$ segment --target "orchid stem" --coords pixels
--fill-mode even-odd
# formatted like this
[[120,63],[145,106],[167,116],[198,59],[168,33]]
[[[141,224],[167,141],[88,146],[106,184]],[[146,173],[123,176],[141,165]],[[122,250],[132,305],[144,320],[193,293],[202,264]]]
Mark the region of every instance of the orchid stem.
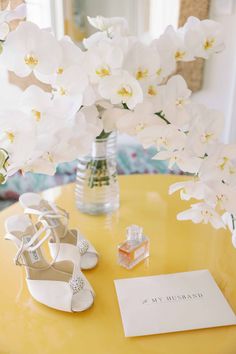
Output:
[[126,103],[123,102],[122,104],[124,109],[130,110],[129,109]]
[[100,135],[95,138],[98,139],[104,139],[108,138],[111,133],[112,132],[106,132],[103,130],[100,134]]
[[166,122],[167,124],[171,124],[165,117],[164,113],[161,111],[154,114],[156,115]]
[[231,214],[232,222],[233,230],[235,230],[235,219],[233,214]]

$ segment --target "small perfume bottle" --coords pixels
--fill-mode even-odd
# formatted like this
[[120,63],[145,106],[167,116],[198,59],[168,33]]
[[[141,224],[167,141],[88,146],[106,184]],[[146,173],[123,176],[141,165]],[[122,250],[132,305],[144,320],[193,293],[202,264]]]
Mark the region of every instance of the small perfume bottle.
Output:
[[128,269],[132,268],[141,261],[149,256],[149,239],[143,233],[143,228],[136,225],[132,225],[127,228],[126,233],[126,240],[122,243],[118,245],[118,263],[122,266]]

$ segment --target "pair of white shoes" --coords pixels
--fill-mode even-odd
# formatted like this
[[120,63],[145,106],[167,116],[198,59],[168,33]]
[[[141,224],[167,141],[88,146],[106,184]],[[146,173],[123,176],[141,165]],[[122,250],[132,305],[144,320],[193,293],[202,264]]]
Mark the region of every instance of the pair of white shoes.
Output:
[[[24,209],[24,214],[11,216],[5,222],[6,233],[5,238],[14,242],[18,250],[14,260],[16,265],[24,265],[26,270],[26,280],[29,291],[34,299],[43,304],[56,309],[69,312],[81,312],[91,307],[94,301],[95,293],[81,269],[89,269],[93,268],[97,265],[99,257],[97,252],[90,242],[81,235],[78,230],[72,230],[68,228],[68,213],[64,210],[53,204],[41,198],[38,194],[32,193],[25,193],[20,197],[19,201]],[[45,256],[45,241],[47,241],[52,259],[49,263]],[[32,221],[36,218],[36,222]]]

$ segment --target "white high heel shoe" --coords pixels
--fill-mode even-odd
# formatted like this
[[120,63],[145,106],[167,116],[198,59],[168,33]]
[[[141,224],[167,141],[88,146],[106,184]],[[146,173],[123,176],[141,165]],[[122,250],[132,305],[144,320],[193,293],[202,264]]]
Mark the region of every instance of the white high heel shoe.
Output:
[[[16,265],[24,265],[26,272],[26,281],[28,289],[32,297],[37,301],[45,305],[58,310],[70,312],[80,312],[85,310],[92,306],[95,294],[91,286],[86,278],[81,271],[79,265],[74,265],[72,275],[71,272],[71,262],[63,262],[63,266],[58,262],[53,261],[49,264],[45,258],[42,251],[41,245],[51,237],[55,237],[48,226],[44,224],[38,231],[27,215],[15,215],[8,218],[5,222],[6,234],[5,239],[10,240],[14,242],[18,250],[14,259]],[[61,247],[57,239],[57,248]]]
[[[19,201],[23,208],[25,213],[29,215],[36,215],[39,220],[45,220],[54,231],[60,239],[60,248],[57,259],[61,261],[68,260],[72,260],[75,264],[80,258],[80,267],[85,270],[94,268],[97,265],[99,257],[97,252],[91,243],[81,235],[78,230],[72,230],[68,229],[68,214],[66,211],[52,203],[43,199],[37,193],[25,193],[19,197]],[[55,242],[50,242],[49,246],[52,257],[55,258],[57,250]]]

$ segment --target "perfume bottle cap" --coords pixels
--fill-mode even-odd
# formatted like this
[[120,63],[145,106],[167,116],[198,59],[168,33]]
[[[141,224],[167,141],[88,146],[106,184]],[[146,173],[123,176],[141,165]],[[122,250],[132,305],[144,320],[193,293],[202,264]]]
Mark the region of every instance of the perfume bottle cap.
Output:
[[127,235],[127,240],[130,241],[141,241],[143,236],[143,228],[137,225],[132,225],[128,227],[127,227],[126,231]]

